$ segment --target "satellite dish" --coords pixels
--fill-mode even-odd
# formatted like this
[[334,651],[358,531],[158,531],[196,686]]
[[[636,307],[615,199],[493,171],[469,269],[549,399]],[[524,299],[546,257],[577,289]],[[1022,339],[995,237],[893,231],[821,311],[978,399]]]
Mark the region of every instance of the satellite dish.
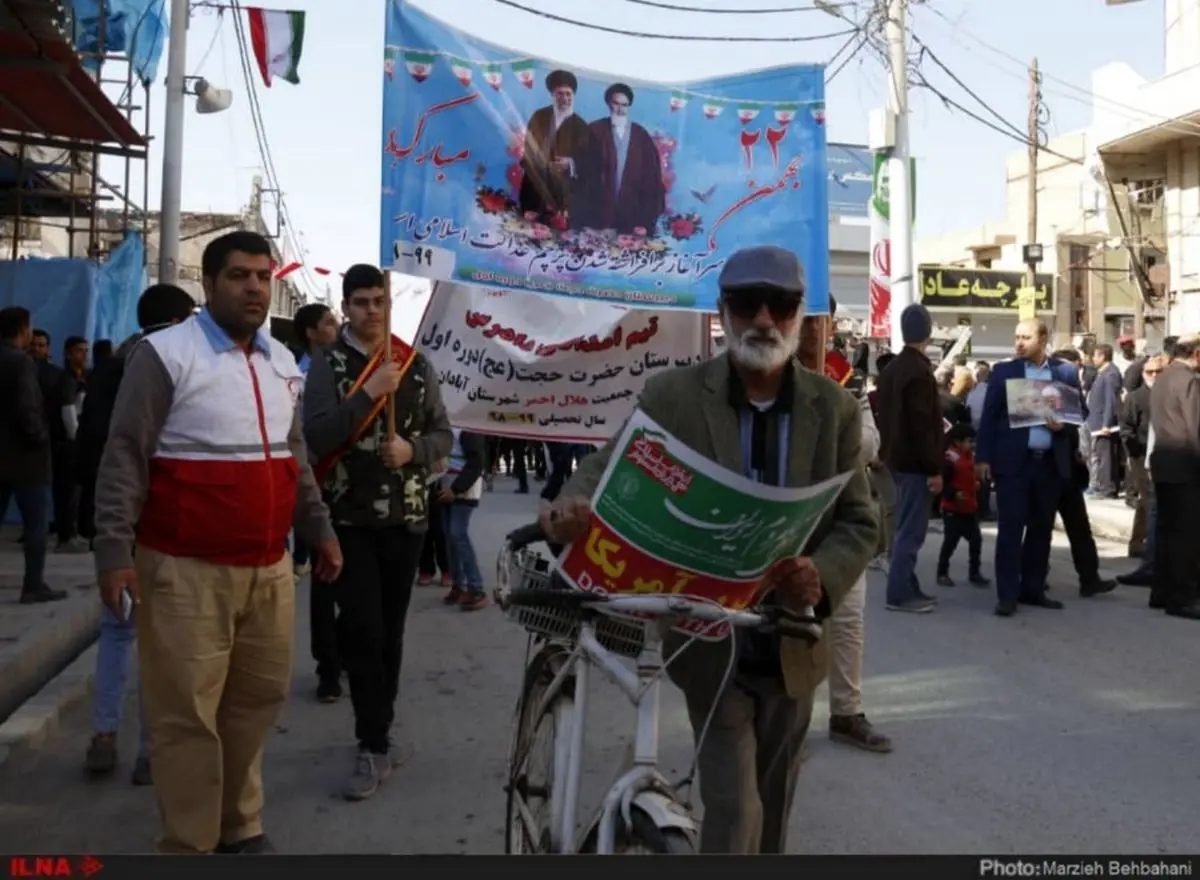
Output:
[[232,105],[233,95],[231,91],[214,87],[203,78],[196,82],[195,91],[196,99],[196,112],[200,114],[218,113],[226,110]]

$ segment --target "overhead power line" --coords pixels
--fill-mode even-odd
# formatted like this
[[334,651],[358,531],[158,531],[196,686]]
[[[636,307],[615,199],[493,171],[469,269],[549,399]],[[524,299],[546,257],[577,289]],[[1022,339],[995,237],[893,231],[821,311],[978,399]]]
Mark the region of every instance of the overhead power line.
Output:
[[1026,132],[1005,118],[981,97],[944,63],[940,59],[932,49],[914,34],[911,39],[920,49],[917,64],[922,60],[927,57],[957,85],[980,105],[989,114],[1002,125],[1009,128],[1019,136],[1025,138]]
[[716,14],[754,15],[824,11],[821,7],[814,5],[795,7],[745,9],[725,8],[711,8],[669,4],[650,0],[625,0],[627,3],[666,10],[682,12]]
[[711,36],[670,34],[634,31],[585,22],[528,7],[511,0],[494,0],[501,5],[549,20],[582,28],[612,34],[643,39],[697,42],[753,43],[793,43],[814,42],[846,36],[856,32],[855,28],[824,34],[775,37],[737,36]]
[[[1045,82],[1059,84],[1062,89],[1055,89],[1046,85],[1046,91],[1069,100],[1091,107],[1099,105],[1119,116],[1149,126],[1155,126],[1174,133],[1192,137],[1200,135],[1200,123],[1164,116],[1158,113],[1101,95],[1089,89],[1043,71],[1041,75]],[[997,47],[965,28],[932,5],[922,4],[919,8],[930,12],[942,20],[956,37],[965,37],[986,51],[1013,64],[1019,71],[1010,70],[992,62],[986,62],[994,68],[1021,80],[1026,78],[1027,63],[1006,50]],[[1066,89],[1076,94],[1069,94],[1061,90]]]
[[259,100],[252,53],[241,15],[242,8],[239,0],[231,0],[233,19],[243,77],[245,81],[252,122],[265,174],[275,197],[283,234],[290,245],[294,255],[301,263],[301,275],[313,293],[322,290],[322,286],[308,268],[303,249],[296,236],[296,229],[284,198],[279,176],[274,162],[263,119]]
[[[996,132],[1027,147],[1031,144],[1031,140],[1011,123],[1003,119],[1003,125],[997,124],[964,106],[933,85],[920,73],[916,72],[913,78],[913,84],[928,91],[940,99],[945,107],[957,111]],[[1040,151],[1074,164],[1084,165],[1083,160],[1060,153],[1042,144],[1035,144]],[[986,108],[995,116],[996,112],[990,106]]]
[[[837,75],[849,65],[868,42],[868,37],[860,32],[855,32],[843,46],[838,49],[826,63],[825,85],[827,85],[835,79]],[[828,69],[837,63],[839,56],[854,43],[853,48],[845,58],[831,71]]]

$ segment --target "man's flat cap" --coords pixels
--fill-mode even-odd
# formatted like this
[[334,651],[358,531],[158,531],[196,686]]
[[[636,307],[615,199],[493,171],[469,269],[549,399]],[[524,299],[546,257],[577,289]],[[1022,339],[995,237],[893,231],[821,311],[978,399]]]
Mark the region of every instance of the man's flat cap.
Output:
[[718,285],[723,292],[730,292],[752,288],[767,288],[802,296],[805,290],[802,265],[795,254],[783,248],[772,246],[757,246],[738,250],[729,256],[719,276]]

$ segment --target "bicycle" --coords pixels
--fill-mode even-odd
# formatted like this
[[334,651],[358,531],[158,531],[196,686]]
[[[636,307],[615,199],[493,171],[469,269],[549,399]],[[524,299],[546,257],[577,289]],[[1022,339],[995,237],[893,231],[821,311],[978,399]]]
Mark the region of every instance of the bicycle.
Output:
[[[663,672],[674,657],[664,660],[661,626],[688,619],[760,629],[813,642],[821,635],[818,620],[771,606],[736,612],[710,602],[673,595],[609,595],[576,591],[552,573],[550,560],[526,548],[546,539],[539,524],[528,525],[507,535],[498,559],[497,606],[530,633],[522,692],[515,711],[515,730],[506,783],[506,852],[510,854],[694,854],[700,829],[673,783],[658,772],[660,694]],[[598,669],[618,687],[636,708],[636,725],[630,766],[614,781],[593,816],[580,831],[577,824],[591,668]],[[545,726],[552,748],[546,780],[531,777],[532,753]],[[530,802],[537,801],[547,814],[540,819]],[[712,714],[696,741],[697,756]],[[737,660],[732,648],[727,681]],[[613,614],[638,615],[642,620],[621,619]],[[535,642],[542,645],[530,660],[529,654]],[[620,658],[635,659],[633,671]]]

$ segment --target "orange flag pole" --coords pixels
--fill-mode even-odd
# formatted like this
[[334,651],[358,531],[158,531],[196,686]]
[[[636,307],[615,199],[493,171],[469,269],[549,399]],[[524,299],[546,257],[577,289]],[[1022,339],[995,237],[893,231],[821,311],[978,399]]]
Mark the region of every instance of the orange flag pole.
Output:
[[[393,360],[392,331],[392,272],[387,268],[384,272],[385,310],[385,346],[383,363],[390,366]],[[387,438],[390,441],[396,438],[395,392],[388,394],[386,401],[386,416]]]

